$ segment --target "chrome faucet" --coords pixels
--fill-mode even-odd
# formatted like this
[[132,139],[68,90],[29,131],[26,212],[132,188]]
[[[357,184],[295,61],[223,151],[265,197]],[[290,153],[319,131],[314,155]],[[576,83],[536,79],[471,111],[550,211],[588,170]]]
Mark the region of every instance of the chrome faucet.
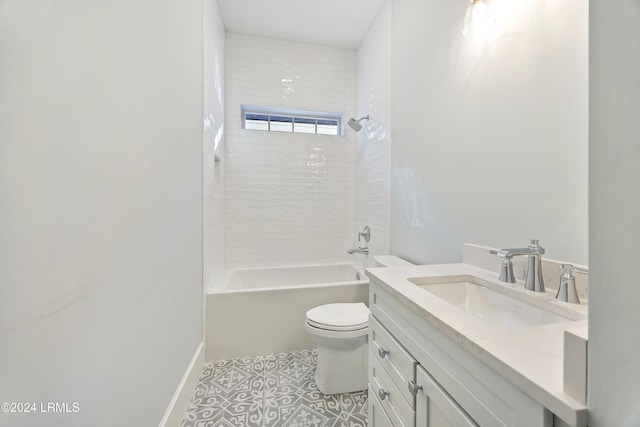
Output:
[[503,249],[491,252],[504,259],[502,263],[501,272],[499,280],[510,283],[515,283],[515,279],[513,275],[513,268],[511,262],[512,256],[528,255],[528,267],[525,279],[525,289],[538,292],[544,292],[545,290],[542,273],[541,255],[545,253],[545,249],[538,245],[538,240],[531,240],[531,244],[526,248]]
[[[364,238],[365,242],[369,243],[371,235],[370,228],[366,225],[363,230],[363,231],[358,233],[358,242],[360,242],[361,238]],[[356,249],[351,249],[346,252],[349,254],[359,253],[362,254],[369,254],[369,250],[368,247],[360,247],[360,246]]]
[[349,254],[359,253],[362,254],[368,254],[369,252],[369,251],[368,247],[359,247],[355,249],[350,249],[346,252]]

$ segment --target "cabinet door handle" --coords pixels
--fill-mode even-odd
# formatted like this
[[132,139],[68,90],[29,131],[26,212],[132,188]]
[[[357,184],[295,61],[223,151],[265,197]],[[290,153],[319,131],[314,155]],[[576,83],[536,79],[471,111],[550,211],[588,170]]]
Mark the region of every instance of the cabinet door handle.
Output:
[[419,384],[418,384],[412,380],[411,379],[408,383],[408,389],[412,395],[416,395],[418,391],[423,389],[423,386]]
[[378,394],[381,401],[384,401],[390,394],[390,393],[382,388],[380,388]]
[[389,350],[383,349],[385,348],[380,347],[378,351],[378,354],[380,358],[384,358],[389,354]]

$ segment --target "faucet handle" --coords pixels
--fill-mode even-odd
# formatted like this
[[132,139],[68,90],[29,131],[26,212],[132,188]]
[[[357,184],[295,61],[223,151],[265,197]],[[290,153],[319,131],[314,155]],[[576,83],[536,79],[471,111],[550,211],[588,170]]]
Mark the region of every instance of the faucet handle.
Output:
[[507,256],[503,258],[500,272],[499,281],[510,283],[516,283],[513,271],[512,256]]
[[563,272],[560,278],[560,284],[556,296],[556,300],[573,303],[580,303],[575,284],[575,278],[571,273],[576,272],[588,274],[588,270],[574,266],[570,264],[562,264],[561,267]]
[[563,270],[563,275],[566,275],[571,276],[573,272],[589,275],[589,270],[584,268],[573,266],[575,265],[569,264],[562,264],[561,267]]
[[489,253],[493,255],[497,255],[503,258],[501,265],[501,269],[499,277],[499,281],[510,283],[516,283],[515,276],[514,278],[512,259],[513,255],[505,255],[496,250],[489,250]]
[[360,242],[361,237],[364,238],[365,242],[369,243],[371,234],[369,226],[365,225],[363,231],[358,233],[358,241]]
[[582,274],[589,275],[589,270],[584,268],[576,267],[574,266],[572,269],[573,272],[581,273]]

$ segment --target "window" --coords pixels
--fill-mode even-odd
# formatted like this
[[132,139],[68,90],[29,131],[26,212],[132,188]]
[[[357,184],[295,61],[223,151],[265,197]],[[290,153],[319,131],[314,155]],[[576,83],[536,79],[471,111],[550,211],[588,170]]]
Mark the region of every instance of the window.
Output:
[[242,105],[241,108],[243,128],[250,130],[262,130],[276,132],[287,132],[311,134],[336,135],[343,135],[342,121],[343,115],[339,113],[332,113],[312,111]]

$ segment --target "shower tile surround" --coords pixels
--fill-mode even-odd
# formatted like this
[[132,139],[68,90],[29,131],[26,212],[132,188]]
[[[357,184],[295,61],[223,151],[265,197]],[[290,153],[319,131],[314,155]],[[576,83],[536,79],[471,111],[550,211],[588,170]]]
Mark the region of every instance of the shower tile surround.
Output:
[[226,34],[225,45],[225,268],[293,264],[307,264],[343,261],[354,240],[354,133],[347,128],[343,137],[246,130],[241,129],[240,105],[246,104],[344,113],[345,120],[355,115],[355,83],[356,51],[339,49],[230,33]]
[[367,259],[367,266],[374,266],[373,255],[382,255],[390,253],[390,160],[391,136],[389,119],[390,115],[390,81],[389,77],[391,1],[387,0],[380,9],[377,15],[359,46],[357,53],[357,85],[356,110],[358,118],[368,114],[371,120],[364,122],[364,129],[356,134],[355,175],[355,226],[358,232],[367,224],[371,230],[371,239],[368,245],[370,253],[369,257],[358,256]]
[[335,395],[323,395],[316,387],[314,377],[317,355],[315,350],[303,350],[290,353],[280,353],[265,356],[210,362],[205,365],[191,404],[181,425],[185,427],[207,426],[212,427],[240,426],[247,427],[277,427],[310,425],[328,427],[365,427],[367,423],[367,391]]
[[204,83],[203,111],[204,115],[203,126],[203,220],[204,242],[203,247],[204,255],[203,260],[205,288],[209,287],[211,282],[221,275],[224,268],[224,174],[223,166],[224,138],[224,57],[225,33],[221,15],[216,2],[203,2],[204,10],[203,47],[205,51],[203,66]]

